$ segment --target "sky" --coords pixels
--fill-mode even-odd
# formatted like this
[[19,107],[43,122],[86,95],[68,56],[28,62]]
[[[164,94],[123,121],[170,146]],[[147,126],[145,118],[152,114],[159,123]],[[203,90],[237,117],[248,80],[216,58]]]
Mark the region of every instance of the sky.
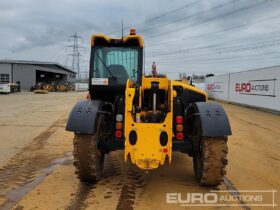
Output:
[[156,61],[158,72],[166,74],[173,79],[177,78],[179,73],[194,74],[206,74],[210,73],[219,74],[280,65],[280,0],[184,0],[144,0],[140,1],[128,0],[81,0],[77,1],[71,0],[0,0],[0,59],[32,60],[57,62],[71,67],[71,57],[66,55],[71,54],[71,48],[67,47],[72,44],[73,40],[70,36],[76,32],[83,38],[79,40],[79,44],[84,47],[80,49],[81,56],[81,73],[87,75],[90,51],[90,35],[96,33],[103,33],[115,37],[121,37],[121,22],[124,22],[124,33],[129,34],[129,28],[136,28],[138,34],[142,35],[145,41],[145,71],[150,73],[152,61]]

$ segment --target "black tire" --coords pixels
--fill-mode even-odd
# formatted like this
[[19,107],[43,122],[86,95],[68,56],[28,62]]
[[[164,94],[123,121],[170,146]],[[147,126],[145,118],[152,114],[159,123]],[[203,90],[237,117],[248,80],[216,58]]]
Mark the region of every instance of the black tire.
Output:
[[100,116],[97,121],[96,131],[94,135],[75,134],[73,141],[74,147],[73,153],[74,159],[75,172],[77,176],[80,181],[89,182],[96,181],[100,179],[102,175],[105,155],[98,150],[97,144],[98,140],[103,133],[104,123],[104,117]]
[[227,156],[228,151],[227,142],[227,137],[201,137],[200,125],[196,121],[194,130],[196,135],[194,139],[195,141],[199,141],[199,145],[197,153],[193,157],[193,164],[194,168],[195,176],[197,180],[200,185],[211,186],[215,186],[220,185],[223,180],[224,175],[226,174]]

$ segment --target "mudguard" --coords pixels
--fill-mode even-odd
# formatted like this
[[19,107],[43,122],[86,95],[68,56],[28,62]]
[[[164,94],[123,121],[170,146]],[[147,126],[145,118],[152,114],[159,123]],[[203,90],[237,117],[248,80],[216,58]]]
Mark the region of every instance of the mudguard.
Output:
[[220,104],[212,102],[198,102],[190,104],[186,110],[186,121],[190,120],[193,124],[193,119],[197,118],[197,116],[200,120],[202,132],[202,136],[207,137],[219,137],[228,136],[232,134],[232,133],[228,117],[223,108]]
[[94,133],[95,123],[98,113],[103,104],[103,102],[99,100],[89,100],[85,101],[81,101],[76,104],[73,108],[70,114],[67,122],[66,129],[67,131],[71,131],[76,133],[85,134],[92,134]]

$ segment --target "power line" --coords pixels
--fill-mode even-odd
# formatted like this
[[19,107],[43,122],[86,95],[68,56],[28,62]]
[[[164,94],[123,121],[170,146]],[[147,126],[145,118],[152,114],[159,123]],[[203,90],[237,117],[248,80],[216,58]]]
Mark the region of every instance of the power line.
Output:
[[[176,29],[170,30],[160,33],[158,33],[153,36],[148,36],[147,35],[148,39],[152,39],[156,37],[162,36],[167,34],[177,32],[181,30],[185,30],[187,28],[191,28],[196,27],[199,25],[209,22],[214,20],[219,19],[246,11],[256,7],[262,6],[275,0],[264,0],[264,1],[249,5],[245,7],[234,10],[221,15],[220,15],[197,22],[187,26],[187,27],[184,25],[183,27],[179,27]],[[203,12],[207,12],[221,8],[229,4],[235,3],[238,0],[234,0],[230,2],[229,2],[226,4],[221,4],[217,6],[211,8],[205,11],[195,14],[196,15],[197,15]],[[178,22],[191,17],[184,17],[174,22]]]
[[[174,51],[170,51],[165,53],[157,53],[157,51],[150,52],[150,54],[154,54],[153,57],[167,55],[175,55],[179,53],[189,53],[193,51],[199,51],[204,50],[202,51],[211,50],[222,50],[233,49],[237,49],[241,46],[243,49],[245,45],[246,46],[254,45],[258,44],[274,42],[279,40],[280,36],[280,31],[274,31],[276,32],[271,32],[251,37],[241,38],[238,39],[228,40],[224,42],[216,44],[201,46],[191,48],[187,48]],[[247,41],[247,40],[252,42],[253,43],[249,43],[247,42],[243,43],[240,41]],[[234,43],[238,43],[238,45],[231,45]],[[159,52],[161,52],[162,51],[158,51]],[[260,41],[258,42],[255,41]],[[222,47],[219,46],[224,46]]]
[[274,59],[274,57],[278,57],[280,53],[280,51],[278,52],[263,53],[257,54],[244,55],[225,57],[211,58],[207,57],[209,58],[191,59],[188,58],[190,57],[185,57],[184,59],[180,58],[178,61],[174,62],[169,62],[164,59],[160,59],[156,60],[161,62],[160,63],[176,64],[180,63],[185,64],[190,64],[191,62],[204,63],[204,61],[214,61],[214,62],[234,60],[235,62],[237,58],[238,61],[246,60],[250,59],[251,60],[255,60],[261,58],[268,58],[272,56]]
[[[161,18],[177,12],[179,11],[195,5],[195,4],[199,3],[199,0],[196,1],[191,3],[188,3],[182,6],[177,8],[161,14],[157,16],[153,17],[150,18],[142,22],[132,25],[125,27],[124,30],[127,30],[133,27],[142,26],[140,25],[145,25],[150,22],[154,22],[156,20],[161,19]],[[113,35],[111,34],[115,34],[119,32],[120,32],[120,30],[117,30],[113,31],[107,34]]]
[[[223,7],[234,3],[237,3],[235,2],[239,0],[231,0],[230,2],[222,4],[220,4],[210,8],[203,11],[201,11],[197,13],[182,17],[182,18],[175,19],[174,21],[169,21],[171,22],[166,25],[168,25],[173,24],[179,22],[181,22],[183,20],[188,20],[188,21],[193,18],[195,17],[199,17],[204,14],[209,12],[212,11],[219,9]],[[161,24],[158,26],[149,28],[142,30],[140,30],[140,32],[144,32],[152,30],[156,29],[155,28],[161,27],[165,24]],[[158,35],[158,34],[159,33],[155,34]],[[174,30],[177,31],[179,30]],[[172,29],[171,31],[173,31]]]
[[[218,30],[211,32],[204,33],[196,35],[184,37],[179,39],[166,41],[165,42],[161,42],[153,43],[153,47],[154,46],[165,44],[168,44],[176,42],[180,42],[186,40],[192,40],[198,38],[207,37],[208,39],[210,35],[211,36],[219,34],[223,34],[229,32],[233,30],[239,29],[246,26],[250,26],[258,24],[263,22],[270,21],[274,19],[276,19],[280,17],[280,15],[277,15],[275,16],[263,19],[258,20],[253,22],[244,23],[229,27]],[[149,42],[150,41],[146,42],[149,43]]]
[[68,56],[72,57],[71,68],[73,71],[77,72],[78,76],[78,79],[80,79],[80,59],[82,56],[80,52],[79,53],[79,49],[83,48],[85,47],[80,46],[79,42],[83,37],[78,35],[75,31],[74,35],[68,36],[71,38],[73,38],[73,44],[71,45],[69,45],[66,47],[72,49],[72,53],[67,55],[68,58]]
[[54,53],[50,55],[47,59],[49,61],[55,61],[55,62],[59,60],[59,58],[62,58],[60,57],[65,56],[66,58],[65,52],[66,54],[66,50],[65,46],[60,47],[55,53]]

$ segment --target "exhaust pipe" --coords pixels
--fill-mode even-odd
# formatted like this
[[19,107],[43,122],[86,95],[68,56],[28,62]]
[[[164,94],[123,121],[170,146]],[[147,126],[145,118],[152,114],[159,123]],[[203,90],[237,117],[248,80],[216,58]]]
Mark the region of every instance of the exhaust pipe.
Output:
[[156,112],[157,99],[156,96],[157,96],[156,93],[153,93],[153,113],[155,116]]

